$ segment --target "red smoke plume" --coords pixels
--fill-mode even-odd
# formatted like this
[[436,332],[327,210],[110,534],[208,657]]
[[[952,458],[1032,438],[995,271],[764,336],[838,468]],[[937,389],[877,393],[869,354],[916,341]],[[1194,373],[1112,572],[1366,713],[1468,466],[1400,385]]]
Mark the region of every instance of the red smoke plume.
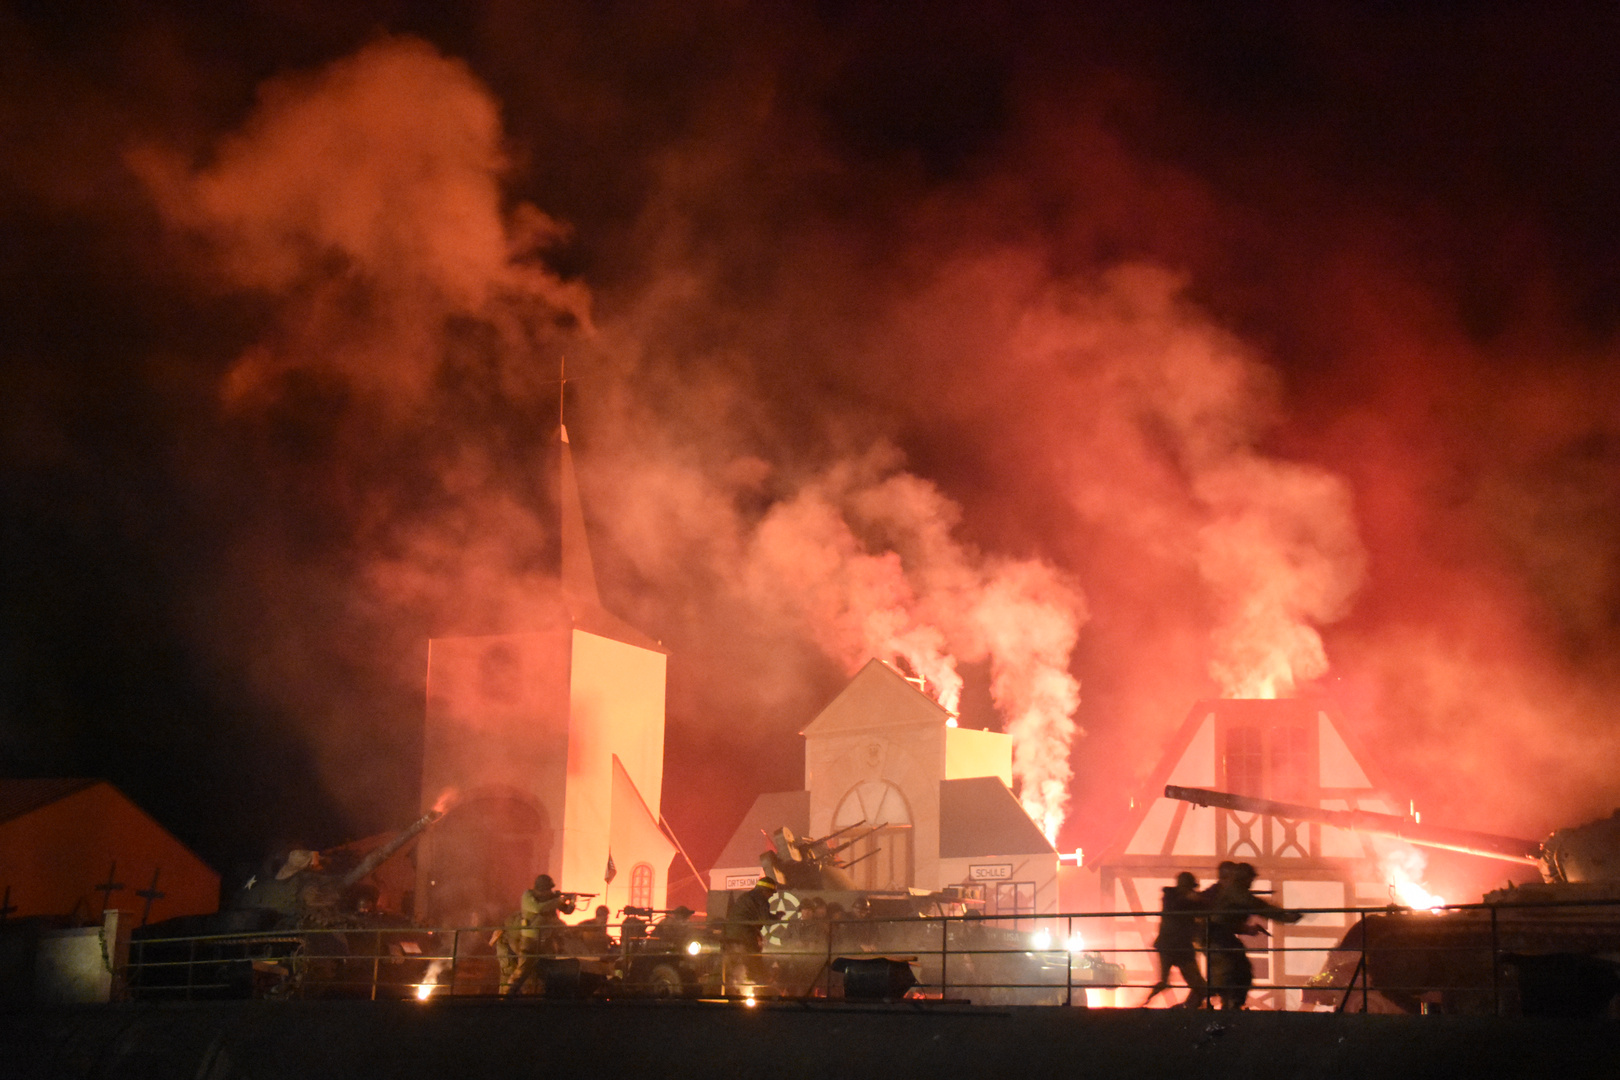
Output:
[[[922,35],[902,12],[691,5],[624,18],[564,4],[541,21],[518,5],[493,5],[429,44],[330,16],[319,46],[216,39],[173,20],[116,44],[0,34],[18,221],[64,216],[109,241],[95,256],[138,283],[90,313],[127,352],[178,483],[195,518],[218,518],[175,606],[217,671],[236,672],[274,713],[301,718],[341,799],[374,812],[380,786],[350,779],[417,716],[421,641],[427,634],[516,628],[553,566],[547,457],[560,355],[580,377],[567,403],[608,604],[672,646],[672,741],[699,794],[672,793],[673,817],[727,817],[708,800],[775,743],[792,760],[791,734],[862,656],[899,658],[969,710],[985,692],[1017,741],[1021,794],[1047,823],[1072,798],[1071,831],[1097,844],[1190,700],[1212,693],[1329,692],[1430,819],[1527,834],[1611,809],[1620,671],[1620,476],[1613,172],[1602,152],[1620,115],[1603,38],[1561,14],[1503,9],[1433,21],[1405,9],[1356,20],[1301,9],[1179,25],[1092,8],[1057,14],[929,10]],[[7,448],[53,483],[86,401],[106,399],[100,374],[58,385],[52,363],[78,349],[36,327],[35,385],[13,374]],[[105,148],[129,132],[140,201]],[[98,298],[73,276],[70,325]],[[201,422],[199,382],[228,407]],[[293,70],[265,81],[252,108],[245,73]],[[1091,737],[1066,756],[1077,719]]]

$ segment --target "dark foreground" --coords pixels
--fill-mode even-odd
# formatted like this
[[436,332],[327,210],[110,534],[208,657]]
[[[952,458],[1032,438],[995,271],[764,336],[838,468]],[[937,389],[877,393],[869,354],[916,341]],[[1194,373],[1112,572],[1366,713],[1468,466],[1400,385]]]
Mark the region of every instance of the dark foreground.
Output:
[[0,1013],[0,1076],[7,1078],[184,1078],[188,1080],[311,1080],[384,1076],[391,1080],[510,1080],[517,1077],[792,1078],[865,1077],[954,1079],[979,1077],[1222,1078],[1558,1077],[1620,1077],[1620,1024],[1460,1017],[1254,1013],[1234,1014],[1031,1008],[999,1010],[937,1005],[864,1006],[769,1004],[757,1008],[705,1003],[561,1003],[448,999],[429,1003],[305,1002],[8,1009]]

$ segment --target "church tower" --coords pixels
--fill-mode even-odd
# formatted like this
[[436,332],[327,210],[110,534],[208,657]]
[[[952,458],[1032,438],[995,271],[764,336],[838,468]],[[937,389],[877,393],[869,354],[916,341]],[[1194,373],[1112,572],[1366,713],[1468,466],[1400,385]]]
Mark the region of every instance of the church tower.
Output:
[[416,914],[434,925],[496,925],[539,873],[548,873],[562,890],[600,893],[593,904],[664,906],[669,866],[676,850],[661,822],[666,654],[659,644],[612,615],[600,603],[565,426],[559,433],[561,573],[554,587],[532,604],[531,624],[509,633],[432,639],[429,643],[422,791],[424,811],[448,791],[455,795],[449,814],[425,835],[419,852]]

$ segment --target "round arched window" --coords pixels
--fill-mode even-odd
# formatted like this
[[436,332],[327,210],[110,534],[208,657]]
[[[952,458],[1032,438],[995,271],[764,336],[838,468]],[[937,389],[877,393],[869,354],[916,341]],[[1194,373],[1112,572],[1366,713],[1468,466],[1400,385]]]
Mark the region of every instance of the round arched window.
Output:
[[900,789],[891,783],[879,779],[856,784],[844,797],[834,815],[833,826],[834,830],[864,822],[867,826],[907,825],[911,823],[909,808]]
[[833,820],[833,831],[854,826],[850,834],[858,838],[844,854],[844,860],[859,888],[874,890],[907,888],[913,883],[912,821],[908,804],[899,788],[887,781],[873,780],[854,785],[840,801]]
[[649,863],[638,863],[632,868],[630,882],[630,892],[629,905],[641,907],[652,907],[653,901],[654,869]]

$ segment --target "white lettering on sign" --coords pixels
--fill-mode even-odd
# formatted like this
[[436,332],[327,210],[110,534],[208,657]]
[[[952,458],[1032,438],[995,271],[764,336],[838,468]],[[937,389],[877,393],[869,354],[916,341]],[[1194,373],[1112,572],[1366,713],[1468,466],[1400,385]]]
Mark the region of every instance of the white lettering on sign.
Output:
[[725,888],[729,890],[738,889],[751,889],[759,879],[759,874],[750,874],[748,875],[728,875],[725,879]]
[[1012,864],[982,864],[969,866],[970,879],[975,881],[992,880],[1006,880],[1012,876]]

